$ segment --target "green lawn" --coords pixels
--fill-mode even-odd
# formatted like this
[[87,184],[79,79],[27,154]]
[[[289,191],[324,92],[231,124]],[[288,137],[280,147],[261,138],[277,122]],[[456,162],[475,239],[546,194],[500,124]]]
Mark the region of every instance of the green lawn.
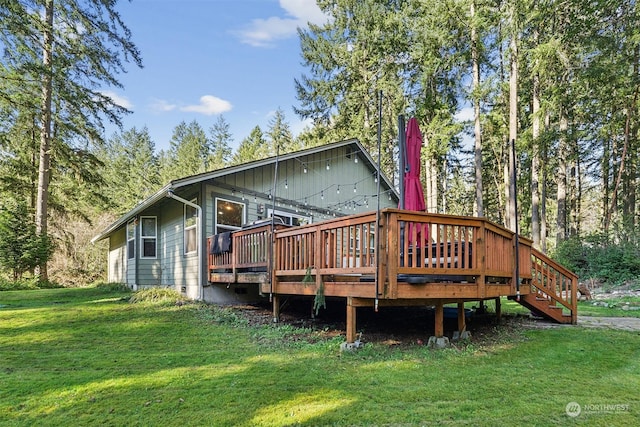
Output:
[[[249,326],[229,311],[195,304],[177,305],[128,302],[129,294],[92,288],[0,292],[0,425],[157,425],[168,426],[217,425],[276,426],[303,425],[522,425],[640,425],[640,333],[574,327],[516,332],[504,325],[495,328],[496,339],[439,351],[416,345],[390,346],[375,342],[354,353],[340,353],[339,346],[344,337],[322,338],[316,333],[287,326]],[[580,403],[582,414],[569,418],[564,408],[571,402]]]

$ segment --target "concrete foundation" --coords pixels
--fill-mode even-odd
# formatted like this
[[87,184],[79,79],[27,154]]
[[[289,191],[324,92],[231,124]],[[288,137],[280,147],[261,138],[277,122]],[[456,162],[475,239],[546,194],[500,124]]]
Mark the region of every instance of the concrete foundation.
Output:
[[428,341],[427,345],[429,348],[442,349],[448,347],[450,344],[448,337],[443,336],[441,337],[431,336]]
[[461,332],[459,331],[454,331],[452,338],[453,341],[463,340],[470,339],[471,337],[471,333],[468,331],[465,330]]
[[362,345],[365,345],[358,340],[357,340],[352,343],[344,342],[341,344],[340,349],[342,351],[354,351],[364,346]]

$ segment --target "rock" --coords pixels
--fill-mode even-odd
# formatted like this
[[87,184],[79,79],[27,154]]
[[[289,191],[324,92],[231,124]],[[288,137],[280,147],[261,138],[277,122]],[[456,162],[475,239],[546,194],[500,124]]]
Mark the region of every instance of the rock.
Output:
[[449,341],[448,337],[439,337],[431,336],[428,341],[427,345],[429,348],[442,349],[449,347]]

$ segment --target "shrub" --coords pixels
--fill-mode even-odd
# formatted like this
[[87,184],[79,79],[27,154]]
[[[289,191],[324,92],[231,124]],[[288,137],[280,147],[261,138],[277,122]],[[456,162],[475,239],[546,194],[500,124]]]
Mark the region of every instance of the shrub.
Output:
[[98,289],[115,292],[130,292],[131,290],[127,284],[116,282],[97,282],[91,285]]
[[20,203],[13,201],[6,201],[0,208],[0,266],[12,272],[14,280],[20,280],[25,272],[32,270],[39,265],[46,263],[51,256],[54,248],[53,243],[48,235],[37,235],[35,224],[25,203]]
[[148,288],[137,291],[131,296],[130,301],[132,303],[137,303],[150,302],[168,304],[175,304],[187,302],[187,298],[183,296],[178,292],[170,288],[152,287],[153,288]]
[[50,289],[59,288],[64,287],[59,284],[55,282],[46,281],[42,281],[37,277],[25,277],[15,280],[11,279],[11,280],[4,278],[0,278],[0,291],[21,290],[27,290]]
[[637,244],[630,242],[613,243],[601,235],[590,235],[583,239],[577,238],[571,238],[559,244],[552,256],[556,260],[573,271],[582,279],[596,279],[602,281],[606,284],[615,286],[630,280],[637,280],[640,275],[640,248]]

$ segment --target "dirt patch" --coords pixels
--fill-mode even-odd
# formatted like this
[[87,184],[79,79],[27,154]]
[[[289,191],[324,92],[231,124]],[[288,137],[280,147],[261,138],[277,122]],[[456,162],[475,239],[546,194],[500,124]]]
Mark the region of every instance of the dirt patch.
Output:
[[[426,344],[434,331],[434,310],[429,307],[381,307],[377,313],[371,308],[358,308],[357,317],[357,328],[360,339],[368,343],[377,343],[391,347]],[[303,340],[309,342],[332,338],[338,336],[344,336],[346,327],[346,305],[338,301],[332,301],[327,304],[327,308],[322,310],[316,316],[312,311],[311,302],[302,300],[284,304],[281,310],[279,324],[283,324],[306,329],[310,332],[290,337],[296,341]],[[470,344],[481,345],[518,339],[522,332],[532,320],[525,316],[504,316],[499,325],[494,313],[489,312],[484,314],[475,313],[467,324],[467,329],[471,334]],[[270,305],[264,305],[252,305],[232,306],[233,311],[251,326],[270,325],[274,323]],[[453,332],[457,330],[457,319],[445,318],[445,335],[452,339]]]
[[[433,309],[427,307],[383,307],[377,313],[371,308],[359,308],[357,314],[357,329],[361,340],[366,343],[376,343],[390,347],[399,347],[426,344],[434,329]],[[311,343],[344,335],[346,327],[346,308],[344,303],[332,301],[316,316],[312,311],[311,302],[302,300],[286,303],[281,310],[279,323],[305,329],[288,336],[289,341],[302,341]],[[523,330],[545,328],[564,328],[573,326],[525,316],[504,316],[499,323],[494,313],[489,312],[484,314],[474,314],[467,324],[467,328],[471,334],[471,339],[460,345],[491,346],[507,342],[520,341],[524,339]],[[640,318],[602,317],[578,316],[578,326],[594,328],[604,328],[634,331],[640,331]],[[234,312],[251,326],[271,325],[274,323],[271,308],[267,303],[263,305],[251,305],[231,306]],[[445,319],[445,335],[451,338],[457,327],[457,319]]]

